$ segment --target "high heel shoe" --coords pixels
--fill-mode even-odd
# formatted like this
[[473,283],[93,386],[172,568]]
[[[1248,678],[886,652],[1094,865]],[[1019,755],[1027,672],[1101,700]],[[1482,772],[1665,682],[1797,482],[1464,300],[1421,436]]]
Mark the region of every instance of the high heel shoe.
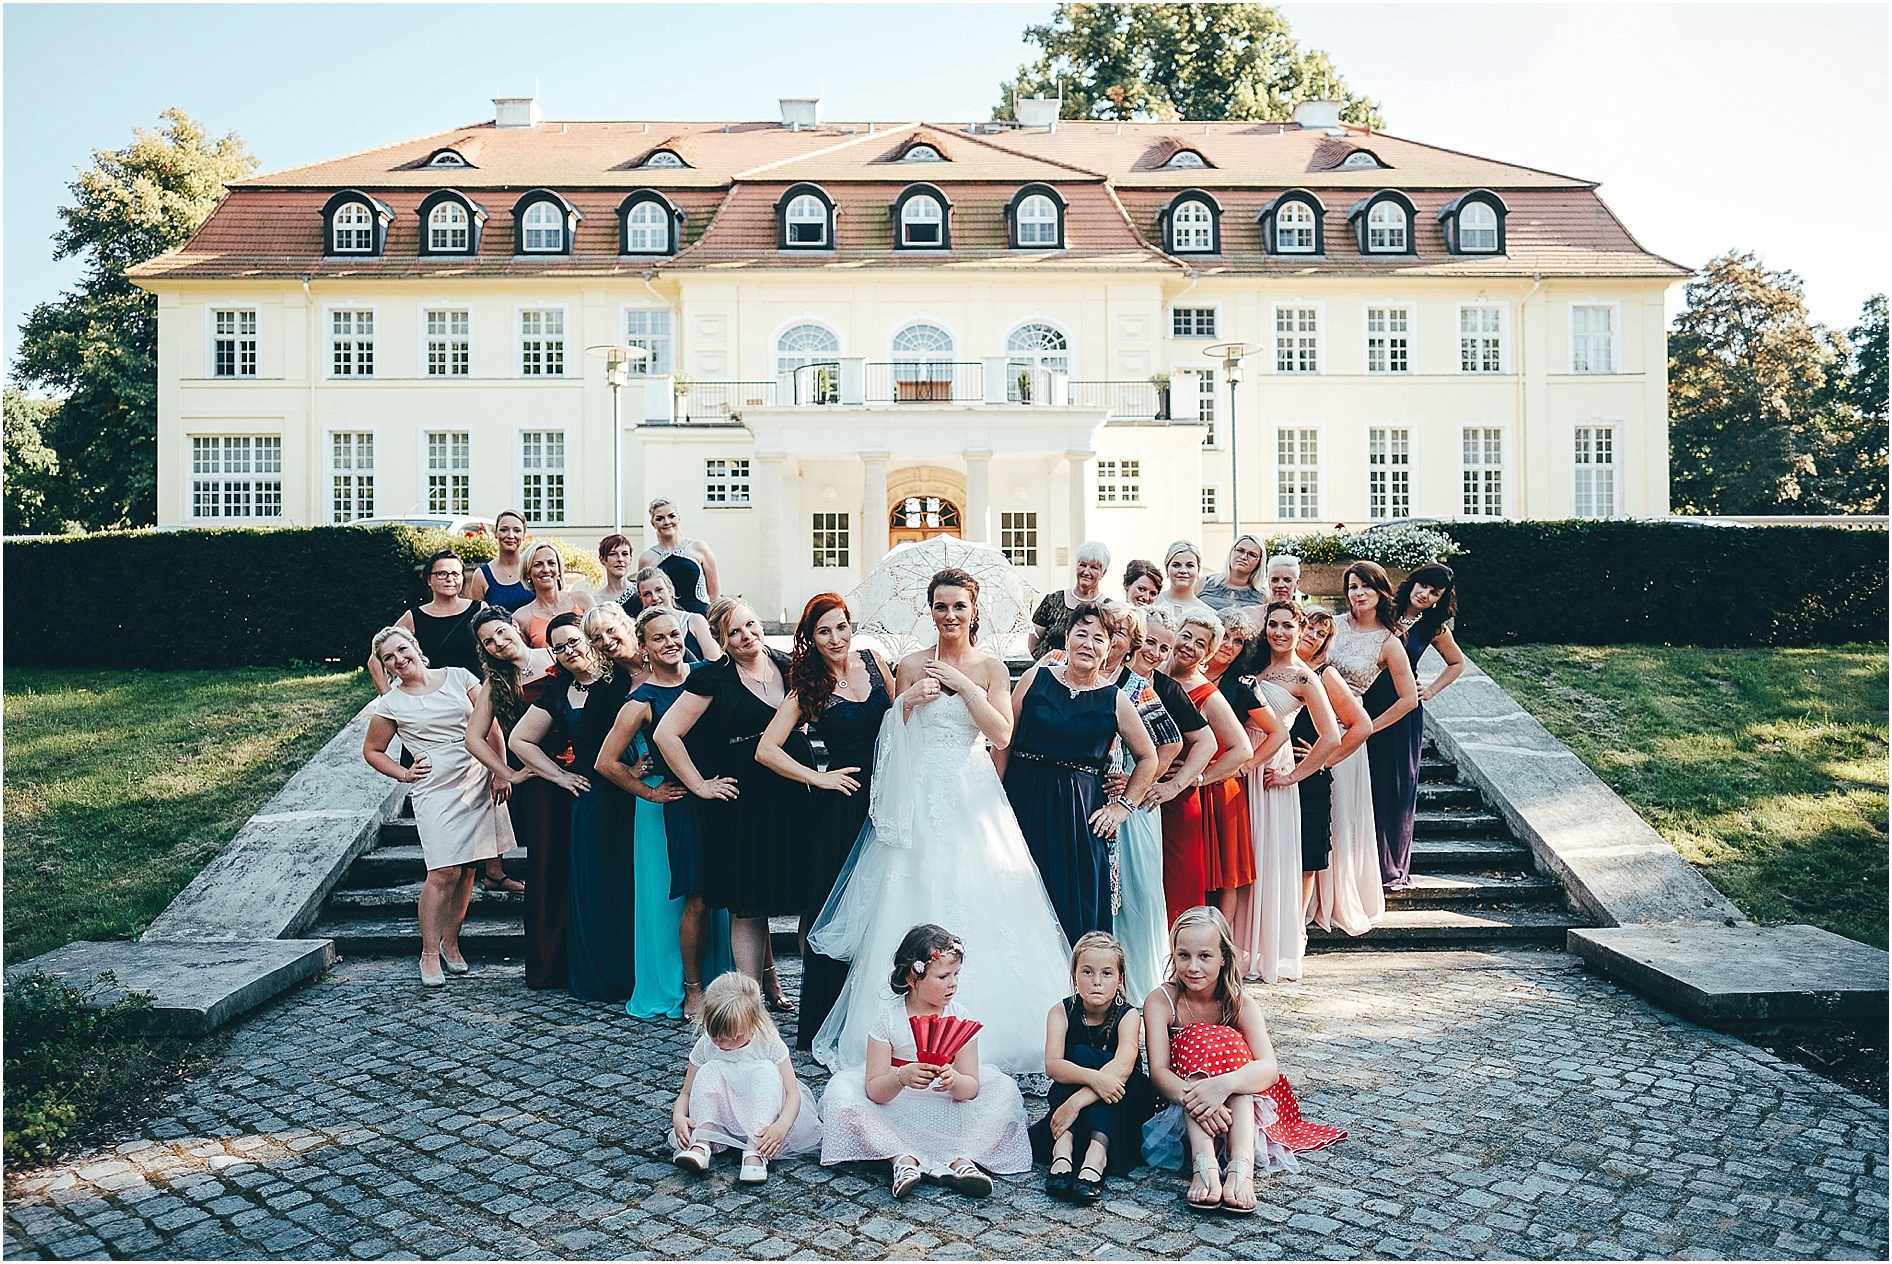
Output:
[[[699,981],[686,980],[684,986],[683,1017],[686,1022],[694,1022],[698,1018],[703,1002],[703,984]],[[694,997],[694,1009],[691,1005]]]
[[[423,987],[434,988],[445,986],[445,975],[441,968],[439,954],[423,952],[420,956],[420,979]],[[434,960],[434,968],[431,973],[428,968],[429,957]]]
[[791,1013],[795,1011],[796,1005],[783,991],[775,966],[770,966],[762,972],[768,1007],[778,1013]]
[[465,975],[469,973],[470,967],[463,956],[457,961],[446,956],[445,952],[444,939],[440,944],[440,951],[438,955],[446,973],[456,975]]

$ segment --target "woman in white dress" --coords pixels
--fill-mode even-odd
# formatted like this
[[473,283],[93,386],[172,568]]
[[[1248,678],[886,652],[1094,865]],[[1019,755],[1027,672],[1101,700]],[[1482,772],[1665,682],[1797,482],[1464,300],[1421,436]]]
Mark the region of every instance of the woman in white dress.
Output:
[[1202,557],[1199,549],[1189,540],[1176,540],[1166,551],[1163,565],[1168,585],[1156,599],[1155,604],[1172,612],[1179,627],[1183,617],[1193,615],[1219,621],[1219,613],[1198,597],[1196,590],[1201,580]]
[[1290,729],[1299,710],[1308,708],[1318,739],[1306,758],[1297,765],[1292,743],[1284,743],[1272,756],[1252,762],[1247,773],[1252,838],[1256,856],[1256,880],[1239,895],[1232,927],[1244,978],[1272,983],[1300,979],[1306,939],[1302,882],[1302,847],[1299,781],[1319,769],[1341,741],[1333,711],[1316,674],[1296,658],[1295,647],[1306,621],[1299,605],[1288,599],[1267,604],[1263,630],[1268,660],[1254,680],[1259,695]]
[[[495,777],[467,751],[465,741],[480,682],[462,667],[429,668],[411,631],[397,626],[384,628],[373,638],[372,653],[394,684],[372,704],[363,757],[376,771],[410,785],[417,830],[428,872],[417,903],[421,942],[420,973],[424,986],[442,986],[446,972],[465,974],[469,969],[458,947],[458,935],[468,907],[477,863],[511,849],[515,843],[506,801],[510,796],[512,781]],[[406,769],[386,752],[397,735],[414,760]],[[489,739],[497,755],[501,750],[497,725],[489,723]]]
[[985,744],[1009,744],[1012,728],[1008,670],[1001,661],[976,649],[978,582],[962,570],[945,570],[932,577],[927,598],[939,636],[937,647],[908,654],[896,666],[895,703],[883,722],[876,751],[869,821],[808,938],[811,949],[851,966],[840,996],[815,1038],[814,1056],[833,1070],[864,1064],[868,1034],[893,996],[885,966],[909,929],[921,923],[950,926],[969,950],[957,1000],[985,1025],[979,1039],[985,1060],[1008,1072],[1043,1072],[1043,1014],[1066,994],[1067,944]]

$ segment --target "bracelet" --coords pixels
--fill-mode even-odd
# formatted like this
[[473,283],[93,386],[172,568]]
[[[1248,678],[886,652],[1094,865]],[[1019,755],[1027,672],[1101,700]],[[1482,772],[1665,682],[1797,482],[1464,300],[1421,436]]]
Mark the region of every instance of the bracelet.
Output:
[[1131,800],[1126,796],[1122,795],[1118,795],[1110,798],[1107,805],[1121,806],[1128,812],[1135,812],[1135,806]]

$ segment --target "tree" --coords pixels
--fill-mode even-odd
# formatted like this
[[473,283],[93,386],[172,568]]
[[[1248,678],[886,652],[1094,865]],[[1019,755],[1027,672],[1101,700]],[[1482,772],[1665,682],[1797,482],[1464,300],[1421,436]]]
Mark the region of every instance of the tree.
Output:
[[1345,121],[1376,128],[1384,125],[1377,103],[1352,92],[1325,52],[1301,49],[1277,8],[1253,4],[1064,4],[1058,5],[1050,24],[1029,26],[1024,36],[1042,51],[1036,62],[1020,67],[1016,80],[1001,85],[1002,101],[992,112],[995,119],[1012,119],[1014,95],[1063,95],[1063,116],[1084,119],[1288,120],[1297,102],[1319,99],[1342,100]]
[[58,532],[65,526],[61,511],[58,456],[43,440],[48,420],[59,410],[58,400],[30,399],[13,386],[4,389],[4,530],[7,535]]
[[95,150],[92,165],[69,187],[74,201],[60,210],[63,227],[54,237],[55,257],[87,256],[84,280],[57,301],[37,304],[25,321],[14,371],[21,380],[48,387],[66,396],[44,434],[56,454],[70,515],[88,528],[149,524],[156,516],[156,299],[126,280],[125,270],[187,241],[221,200],[227,183],[254,170],[257,162],[235,132],[211,142],[205,129],[175,106],[164,111],[158,132],[135,128],[133,144],[121,151]]
[[1828,450],[1818,463],[1824,476],[1815,491],[1842,513],[1877,514],[1887,513],[1888,440],[1888,315],[1886,295],[1879,293],[1864,303],[1859,323],[1834,341],[1841,354],[1830,388],[1831,398],[1822,411]]

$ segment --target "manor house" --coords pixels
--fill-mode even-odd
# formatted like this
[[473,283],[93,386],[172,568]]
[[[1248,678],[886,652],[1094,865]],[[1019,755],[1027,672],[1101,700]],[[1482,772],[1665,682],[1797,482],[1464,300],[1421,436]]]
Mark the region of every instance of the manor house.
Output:
[[[947,531],[1000,545],[1040,591],[1064,583],[1076,544],[1099,537],[1120,561],[1193,537],[1216,567],[1237,526],[1261,532],[1407,518],[1660,516],[1668,512],[1664,292],[1688,271],[1643,249],[1585,181],[1341,124],[1333,102],[1304,103],[1291,122],[1067,122],[1053,102],[1021,101],[1019,123],[828,122],[814,100],[784,100],[779,122],[546,121],[535,99],[497,99],[494,120],[237,183],[190,243],[131,271],[159,299],[159,525],[166,527],[343,523],[365,516],[525,512],[535,532],[589,543],[611,529],[620,490],[633,540],[648,536],[642,505],[662,494],[719,553],[725,585],[773,619],[818,589],[848,590],[893,542]],[[642,348],[615,400],[623,438],[622,486],[614,489],[614,390],[591,346]]]

